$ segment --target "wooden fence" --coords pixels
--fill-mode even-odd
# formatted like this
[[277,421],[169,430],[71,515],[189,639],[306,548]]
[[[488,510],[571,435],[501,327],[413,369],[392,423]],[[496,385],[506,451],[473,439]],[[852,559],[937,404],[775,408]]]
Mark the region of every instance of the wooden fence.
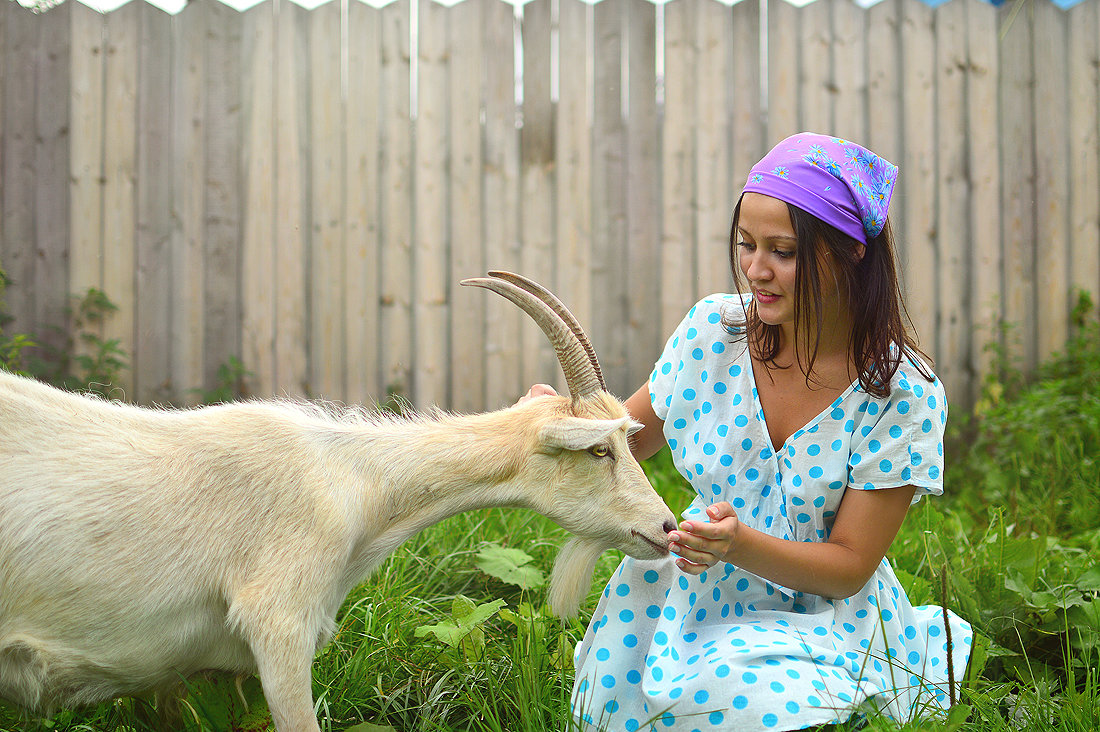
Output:
[[359,402],[385,399],[390,392],[464,411],[507,405],[533,382],[556,379],[557,368],[540,332],[508,303],[457,281],[495,267],[527,273],[552,287],[589,328],[613,389],[624,395],[642,384],[667,335],[696,297],[729,287],[727,239],[731,208],[750,165],[775,141],[804,128],[862,141],[902,167],[892,214],[914,323],[958,407],[972,403],[996,321],[1013,323],[1009,351],[1027,368],[1063,346],[1075,287],[1100,294],[1100,116],[1097,0],[1063,11],[1045,0],[998,8],[977,0],[952,0],[934,9],[916,0],[886,0],[864,11],[847,0],[820,0],[800,9],[779,0],[745,0],[731,7],[709,0],[677,0],[659,7],[642,0],[534,0],[518,16],[501,0],[465,0],[449,8],[427,0],[400,0],[380,10],[357,2],[334,2],[311,11],[276,0],[239,13],[211,0],[196,0],[174,17],[138,1],[102,16],[72,1],[38,16],[10,2],[0,3],[0,264],[9,274],[7,331],[63,340],[70,295],[99,287],[120,309],[96,333],[120,340],[133,365],[122,387],[136,400],[185,402],[215,381],[217,367],[236,355],[250,371],[253,394],[302,394]]

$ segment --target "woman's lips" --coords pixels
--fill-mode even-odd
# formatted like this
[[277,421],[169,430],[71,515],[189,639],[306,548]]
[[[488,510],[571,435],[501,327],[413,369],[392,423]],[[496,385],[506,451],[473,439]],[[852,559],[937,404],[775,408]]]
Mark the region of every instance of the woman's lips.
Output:
[[767,304],[776,302],[781,296],[765,291],[759,291],[759,290],[754,293],[755,298],[762,303]]

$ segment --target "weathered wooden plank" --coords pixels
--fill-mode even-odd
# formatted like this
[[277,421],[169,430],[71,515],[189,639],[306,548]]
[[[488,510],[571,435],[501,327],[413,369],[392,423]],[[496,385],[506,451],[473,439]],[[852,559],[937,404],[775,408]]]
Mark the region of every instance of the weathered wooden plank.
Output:
[[871,38],[867,31],[868,10],[860,7],[850,0],[831,0],[831,19],[833,31],[832,65],[835,94],[832,127],[834,134],[868,145],[868,129],[871,124],[878,125],[877,113],[874,120],[869,119],[867,98],[868,76],[869,70],[881,64],[881,60],[868,55],[868,44]]
[[698,7],[695,27],[697,55],[695,110],[695,229],[697,233],[695,255],[697,276],[694,292],[696,300],[707,294],[726,291],[729,283],[728,244],[734,190],[741,187],[732,180],[732,116],[735,103],[733,96],[734,88],[730,81],[733,74],[733,16],[729,6],[716,2],[702,2]]
[[626,262],[626,133],[623,84],[625,80],[624,57],[628,50],[625,34],[626,3],[621,0],[606,0],[594,6],[594,70],[592,190],[591,280],[593,316],[586,326],[598,355],[605,380],[613,392],[622,393],[630,386],[625,374],[626,366],[627,331],[623,326],[629,316],[627,305],[627,278],[622,276]]
[[38,261],[34,271],[36,340],[40,343],[63,348],[69,300],[66,288],[69,278],[68,243],[71,235],[69,190],[66,177],[71,165],[70,101],[69,90],[72,84],[71,47],[71,18],[74,10],[63,5],[37,18],[41,25],[36,54],[35,95],[35,172],[36,192],[34,205],[35,225],[35,256]]
[[208,3],[194,1],[171,19],[171,45],[174,52],[171,56],[170,81],[173,105],[170,123],[171,167],[169,172],[171,176],[170,209],[175,218],[175,225],[171,227],[167,268],[171,278],[167,288],[169,313],[168,341],[170,390],[176,404],[191,405],[199,403],[203,386],[204,294],[205,272],[203,264],[206,169],[206,57],[204,40],[207,34]]
[[664,110],[662,137],[662,189],[661,302],[660,330],[670,334],[694,301],[697,278],[695,248],[697,237],[695,213],[695,150],[692,127],[695,119],[696,97],[697,51],[695,33],[698,3],[691,0],[676,0],[663,6],[665,39],[664,60]]
[[[253,161],[247,154],[244,137],[250,119],[244,114],[249,92],[245,80],[253,52],[255,20],[247,21],[248,45],[244,44],[247,17],[215,0],[198,0],[205,3],[206,26],[205,119],[205,164],[204,310],[204,384],[215,385],[219,367],[237,356],[247,369],[256,373],[261,365],[251,360],[245,349],[242,334],[244,323],[243,295],[244,235],[247,201],[246,166]],[[263,151],[269,172],[271,148]],[[256,386],[251,378],[242,385],[247,390]],[[271,42],[270,28],[266,37],[267,48]]]
[[276,26],[275,93],[275,271],[274,386],[278,394],[305,395],[310,393],[307,347],[308,315],[305,295],[308,288],[306,250],[308,191],[308,126],[310,99],[307,83],[309,68],[308,33],[310,12],[293,3],[277,0]]
[[555,129],[556,186],[555,199],[556,248],[555,252],[557,293],[582,323],[590,327],[594,320],[591,288],[592,174],[590,125],[593,114],[593,92],[591,86],[591,49],[590,36],[591,6],[581,0],[559,0],[560,50],[558,59],[560,95],[556,110]]
[[164,52],[172,47],[171,17],[152,5],[140,4],[137,48],[136,167],[135,216],[134,354],[134,394],[141,403],[165,402],[172,398],[171,383],[170,315],[172,283],[170,246],[173,227],[172,190],[175,163],[172,142],[172,54]]
[[[446,287],[450,309],[447,329],[450,340],[447,368],[450,378],[448,406],[462,412],[476,411],[484,407],[484,325],[485,299],[482,293],[469,293],[457,283],[464,278],[482,275],[486,269],[484,258],[482,176],[484,171],[481,118],[482,102],[486,97],[485,75],[489,58],[482,58],[485,41],[494,31],[486,27],[492,25],[503,35],[513,31],[512,7],[493,6],[494,13],[481,2],[463,2],[451,8],[448,20],[450,56],[447,111],[450,119],[450,184],[448,194],[450,217],[443,225],[450,253]],[[496,211],[497,216],[515,215],[514,207],[510,212]],[[505,47],[498,57],[513,58]]]
[[661,192],[658,143],[660,131],[656,92],[656,8],[646,0],[626,0],[628,54],[625,205],[627,214],[627,262],[626,269],[628,317],[621,325],[628,336],[628,361],[627,386],[622,390],[625,397],[645,383],[667,335],[661,328],[660,267],[660,248],[662,240],[659,222]]
[[[480,52],[485,75],[484,170],[483,174],[484,196],[481,212],[483,222],[485,268],[502,268],[534,275],[523,268],[520,250],[520,145],[515,98],[515,19],[513,5],[496,0],[476,0],[482,9],[484,36]],[[519,344],[522,313],[506,304],[476,292],[455,296],[460,309],[477,314],[483,319],[484,331],[482,387],[485,397],[481,406],[491,408],[513,403],[526,385],[521,382]],[[540,84],[545,81],[545,100],[549,100],[548,74],[537,73],[538,66],[527,66],[526,12],[533,6],[524,9],[524,116],[529,119],[529,102],[533,96],[541,100],[532,90],[532,77]],[[528,143],[528,125],[526,121],[523,130],[524,144]]]
[[[9,3],[0,10],[0,270],[2,270],[5,256],[5,244],[4,227],[5,221],[3,204],[5,191],[3,159],[3,143],[6,139],[4,133],[6,129],[5,111],[10,104],[5,97],[5,92],[8,86],[7,79],[7,72],[9,61],[6,51],[9,43],[8,32],[8,18],[15,10],[14,3]],[[5,306],[5,314],[8,312]]]
[[[81,295],[90,288],[103,289],[102,257],[103,251],[103,155],[105,114],[103,109],[104,87],[104,16],[80,4],[70,6],[71,28],[71,72],[70,219],[78,224],[72,228],[70,242],[70,273],[66,293]],[[88,331],[102,338],[103,330],[97,324],[90,324]]]
[[[551,288],[556,290],[555,209],[555,149],[556,119],[551,84],[552,77],[551,34],[556,18],[551,16],[551,0],[536,0],[523,6],[522,29],[523,57],[523,123],[520,140],[521,169],[521,221],[519,236],[521,273]],[[489,332],[488,352],[491,364],[491,379],[500,378],[515,384],[504,399],[514,401],[516,392],[535,382],[548,382],[562,387],[551,349],[541,333],[526,320],[501,321],[500,308],[508,309],[515,317],[514,306],[494,299],[488,304]],[[516,375],[503,370],[517,367],[519,380],[515,382]],[[495,402],[492,379],[489,394],[491,404]],[[512,351],[515,343],[520,346],[518,355]],[[499,331],[496,322],[506,329]]]
[[1003,225],[1004,287],[1004,317],[1012,329],[1006,343],[1006,352],[1019,366],[1029,371],[1036,363],[1035,289],[1037,285],[1035,270],[1035,188],[1033,92],[1033,30],[1028,13],[1020,13],[1008,24],[1011,8],[1005,6],[1000,9],[998,23],[1004,33],[1000,48],[1013,50],[1000,56],[999,95],[1001,152],[1000,167],[1005,174],[1002,179],[1000,207]]
[[412,388],[413,347],[412,286],[412,139],[410,131],[410,95],[409,0],[400,0],[382,9],[382,60],[381,73],[384,95],[378,111],[382,120],[382,235],[380,259],[383,273],[381,284],[381,329],[383,384],[387,393],[409,396]]
[[968,218],[970,210],[967,149],[967,136],[961,133],[967,128],[966,87],[967,49],[966,2],[946,3],[936,11],[936,128],[936,205],[937,289],[938,293],[937,374],[943,382],[949,400],[970,401],[967,385],[970,378],[970,261],[971,235]]
[[[137,85],[139,18],[140,4],[130,3],[106,15],[105,85],[102,112],[106,118],[104,122],[102,279],[104,292],[119,309],[104,321],[103,331],[105,340],[117,340],[124,351],[134,356],[135,278],[135,221],[136,199]],[[118,385],[129,399],[133,399],[133,371],[121,375]]]
[[0,158],[0,237],[0,264],[10,281],[3,297],[4,307],[13,320],[3,327],[6,333],[34,333],[41,329],[36,321],[35,254],[37,243],[35,238],[36,152],[35,105],[26,102],[35,98],[35,83],[39,18],[16,3],[8,3],[0,12],[4,20],[0,63],[3,67],[0,83],[0,130],[3,148]]
[[311,213],[310,238],[308,250],[310,282],[309,361],[309,391],[325,398],[344,398],[346,362],[344,344],[346,330],[344,301],[350,284],[346,279],[344,243],[345,127],[341,83],[341,2],[332,2],[314,9],[309,16],[310,98],[309,148]]
[[976,399],[981,380],[993,367],[993,354],[986,346],[990,339],[999,339],[1001,315],[1001,275],[1003,267],[1001,248],[1001,217],[998,212],[1001,181],[999,136],[989,132],[998,128],[997,77],[999,46],[996,8],[986,3],[968,2],[966,6],[968,37],[967,97],[968,115],[967,140],[970,187],[969,234],[968,249],[970,253],[970,350],[974,371],[970,376],[970,396]]
[[936,211],[935,98],[934,11],[921,3],[903,2],[901,11],[902,93],[904,155],[898,163],[901,171],[894,196],[900,199],[906,224],[904,241],[899,242],[899,256],[903,264],[904,282],[909,310],[917,336],[926,344],[931,356],[936,357],[937,268]]
[[1076,5],[1068,11],[1069,33],[1068,50],[1069,82],[1069,135],[1070,157],[1069,163],[1070,257],[1072,268],[1070,283],[1073,289],[1090,292],[1094,302],[1100,301],[1100,198],[1095,194],[1100,188],[1100,79],[1100,11],[1096,2]]
[[834,38],[831,20],[831,7],[834,0],[817,0],[799,10],[799,110],[800,130],[839,135],[840,131],[834,129],[834,111],[836,79],[832,57]]
[[[447,29],[449,10],[432,0],[416,0],[419,4],[418,85],[415,157],[415,168],[414,285],[415,354],[412,392],[418,407],[446,403],[448,395],[448,314],[447,291],[449,271],[446,265],[446,250],[449,244],[447,214],[450,182],[447,175],[449,58],[451,52]],[[477,96],[476,91],[449,87],[457,93]]]
[[1066,204],[1069,194],[1067,173],[1069,169],[1067,133],[1069,128],[1068,109],[1066,51],[1068,43],[1067,14],[1052,3],[1037,3],[1034,8],[1034,73],[1036,81],[1034,100],[1036,230],[1042,233],[1034,240],[1037,279],[1036,346],[1038,359],[1043,362],[1064,347],[1069,331],[1069,312],[1071,304],[1068,215]]
[[380,124],[377,101],[381,96],[380,76],[381,62],[381,16],[379,11],[364,4],[352,2],[348,6],[348,36],[353,39],[348,48],[348,90],[345,111],[346,148],[347,159],[345,184],[346,200],[344,221],[346,245],[345,270],[347,274],[346,315],[347,400],[358,403],[383,399],[379,349],[379,311],[381,270],[379,263],[380,182],[379,178],[380,148]]
[[799,115],[800,100],[799,65],[801,43],[798,31],[800,27],[801,12],[790,4],[782,2],[768,2],[767,63],[767,96],[765,148],[769,149],[776,143],[790,135],[803,131]]
[[765,124],[761,107],[760,18],[760,4],[756,2],[739,2],[733,6],[733,96],[732,167],[732,196],[726,207],[726,248],[725,269],[729,270],[728,234],[732,218],[732,209],[746,182],[750,169],[766,152],[765,137]]
[[[866,10],[867,54],[874,62],[869,65],[867,83],[867,108],[874,112],[866,133],[867,145],[878,154],[895,163],[903,161],[901,86],[901,76],[899,24],[899,7],[907,0],[885,0]],[[892,201],[888,217],[895,241],[905,241],[904,214],[899,197]],[[908,171],[902,170],[900,175],[908,177]]]
[[241,255],[242,259],[241,304],[241,345],[244,362],[253,373],[252,390],[259,395],[272,395],[276,388],[276,369],[274,349],[275,333],[277,270],[275,173],[276,167],[276,139],[275,58],[276,28],[273,2],[252,7],[243,14],[242,53],[242,89],[244,137],[242,146],[244,183]]

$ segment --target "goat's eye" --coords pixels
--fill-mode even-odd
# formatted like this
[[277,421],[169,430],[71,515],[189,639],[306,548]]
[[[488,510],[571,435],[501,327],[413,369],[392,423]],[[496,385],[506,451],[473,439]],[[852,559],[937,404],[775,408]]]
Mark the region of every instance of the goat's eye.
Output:
[[597,445],[589,449],[589,451],[593,456],[601,458],[606,457],[610,454],[610,450],[608,446],[604,445]]

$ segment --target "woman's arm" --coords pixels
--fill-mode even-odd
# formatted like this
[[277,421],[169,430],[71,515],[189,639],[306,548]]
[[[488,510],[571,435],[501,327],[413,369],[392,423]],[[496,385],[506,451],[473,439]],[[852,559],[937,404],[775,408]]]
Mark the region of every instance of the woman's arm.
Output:
[[634,420],[643,425],[642,429],[632,435],[630,442],[632,455],[639,461],[650,457],[657,453],[666,443],[663,431],[663,422],[655,413],[652,407],[648,385],[644,385],[624,402],[628,412]]
[[726,561],[776,583],[798,591],[839,599],[853,595],[866,584],[885,554],[901,526],[915,491],[913,485],[895,488],[876,490],[846,490],[828,540],[824,543],[791,541],[779,539],[741,524],[732,506],[724,501],[707,508],[709,521],[683,521],[678,530],[669,533],[671,551],[681,556],[677,563],[682,571],[697,575],[721,561]]

